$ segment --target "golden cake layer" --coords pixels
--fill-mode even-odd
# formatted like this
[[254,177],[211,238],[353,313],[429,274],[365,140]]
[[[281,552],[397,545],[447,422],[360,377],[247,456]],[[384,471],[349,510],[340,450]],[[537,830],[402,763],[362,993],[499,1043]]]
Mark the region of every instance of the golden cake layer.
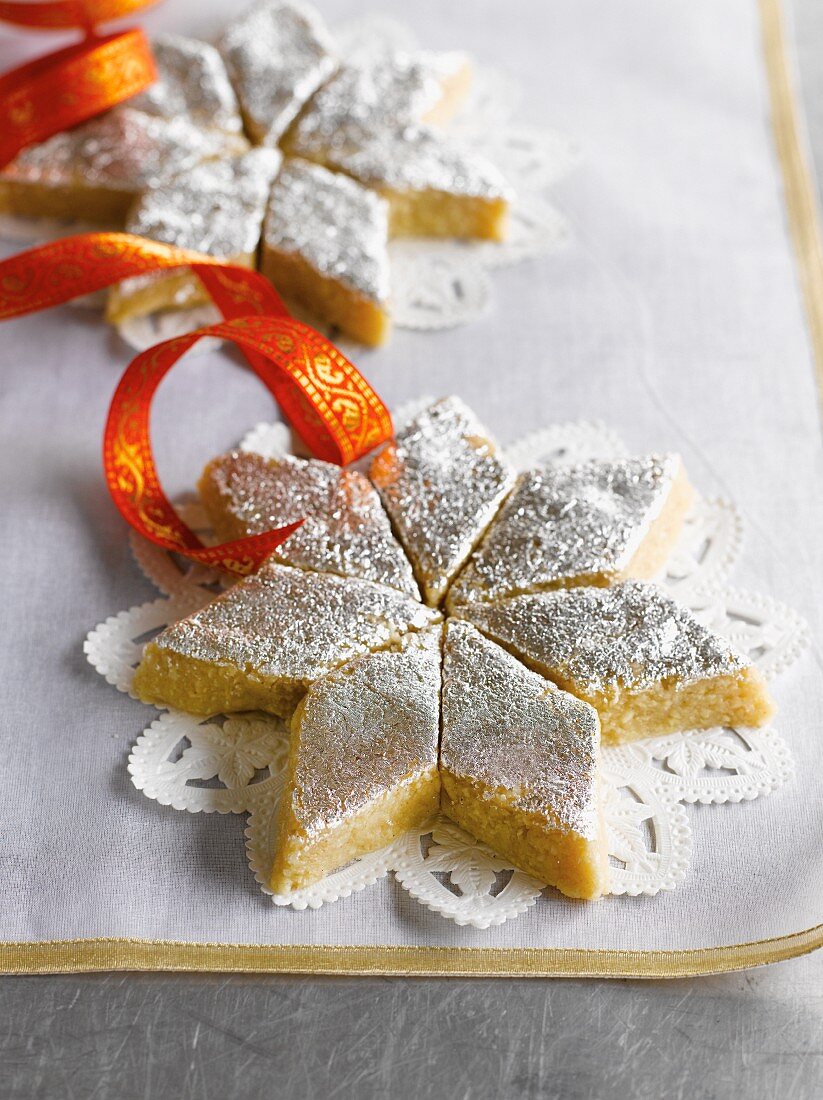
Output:
[[408,127],[401,131],[376,134],[347,149],[327,151],[325,162],[332,168],[344,172],[379,193],[389,203],[389,232],[392,237],[421,236],[503,240],[507,236],[509,210],[513,196],[511,188],[498,169],[484,158],[461,146],[449,136],[429,127]]
[[272,189],[264,227],[262,269],[283,296],[309,309],[357,340],[372,346],[386,341],[390,326],[388,307],[390,284],[387,207],[379,196],[346,177],[309,162],[295,159],[286,162]]

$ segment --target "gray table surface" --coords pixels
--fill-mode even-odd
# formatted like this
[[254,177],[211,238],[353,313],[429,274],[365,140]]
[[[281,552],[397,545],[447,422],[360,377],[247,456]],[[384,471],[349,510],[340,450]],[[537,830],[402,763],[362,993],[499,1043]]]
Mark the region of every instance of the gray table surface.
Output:
[[[823,1094],[823,952],[758,970],[711,978],[663,982],[606,981],[359,979],[190,975],[96,975],[7,978],[0,981],[0,1099],[42,1097],[218,1097],[222,1100],[262,1096],[401,1096],[610,1098],[812,1098]],[[823,171],[823,9],[817,0],[794,0],[793,27],[819,194]]]

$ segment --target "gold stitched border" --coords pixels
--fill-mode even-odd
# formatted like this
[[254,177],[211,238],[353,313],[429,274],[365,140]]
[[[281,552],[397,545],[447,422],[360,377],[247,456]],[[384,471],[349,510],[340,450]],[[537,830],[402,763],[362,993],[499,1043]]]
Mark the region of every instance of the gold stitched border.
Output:
[[791,68],[788,58],[782,5],[781,0],[759,0],[774,138],[782,175],[788,222],[796,254],[798,275],[804,299],[820,397],[823,402],[823,244],[815,189],[805,149]]
[[805,954],[823,945],[823,925],[800,933],[752,943],[702,949],[665,951],[636,951],[572,949],[296,945],[267,945],[175,942],[109,938],[0,945],[0,971],[19,974],[128,970],[319,973],[333,975],[376,975],[478,977],[582,977],[661,978],[689,977],[744,969]]
[[[221,944],[108,938],[0,944],[0,972],[12,974],[65,973],[120,970],[313,973],[344,975],[671,978],[696,976],[740,970],[803,955],[823,946],[823,924],[794,934],[749,943],[710,948],[670,951],[624,951],[573,949]],[[783,177],[786,206],[806,309],[820,392],[823,400],[823,249],[814,190],[800,135],[799,119],[786,52],[781,0],[759,0],[775,141]]]

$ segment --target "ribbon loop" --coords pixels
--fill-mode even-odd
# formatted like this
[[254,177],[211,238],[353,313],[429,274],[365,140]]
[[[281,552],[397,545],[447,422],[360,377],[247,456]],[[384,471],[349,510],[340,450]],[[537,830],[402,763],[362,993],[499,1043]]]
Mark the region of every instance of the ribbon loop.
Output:
[[291,317],[271,284],[258,272],[123,233],[94,233],[49,242],[0,263],[0,320],[18,317],[59,304],[132,276],[187,266],[197,275],[226,319],[154,346],[138,355],[128,366],[115,392],[108,415],[104,437],[104,469],[108,488],[121,514],[139,532],[157,544],[205,564],[241,575],[252,571],[299,526],[299,522],[266,533],[207,548],[179,518],[160,487],[150,441],[150,405],[162,378],[197,340],[207,335],[235,342],[314,455],[341,465],[356,460],[392,436],[391,414],[366,380],[338,349],[315,330]]

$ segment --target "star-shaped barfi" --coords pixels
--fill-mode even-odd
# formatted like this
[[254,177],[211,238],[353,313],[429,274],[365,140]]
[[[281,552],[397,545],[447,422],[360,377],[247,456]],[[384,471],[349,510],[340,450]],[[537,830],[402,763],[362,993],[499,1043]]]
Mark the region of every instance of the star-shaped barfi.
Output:
[[594,898],[608,888],[606,844],[599,798],[600,739],[614,743],[680,730],[767,722],[773,708],[762,678],[751,662],[655,584],[623,578],[637,558],[662,565],[683,524],[688,484],[679,459],[655,456],[528,471],[518,479],[473,412],[455,397],[425,407],[372,461],[369,475],[296,459],[272,460],[236,452],[216,458],[205,470],[200,490],[218,533],[230,538],[257,533],[305,514],[306,522],[259,570],[195,614],[167,628],[146,647],[133,687],[145,701],[205,714],[261,709],[290,719],[292,735],[272,881],[274,892],[286,894],[426,823],[437,808],[524,870],[572,897]]
[[[149,89],[98,117],[25,150],[0,172],[0,210],[24,215],[83,219],[247,266],[258,265],[287,300],[366,345],[377,345],[388,339],[391,313],[389,238],[407,235],[503,239],[512,191],[495,166],[457,144],[443,128],[466,97],[472,72],[465,54],[399,51],[375,58],[340,59],[320,14],[310,5],[289,0],[260,0],[230,22],[215,46],[169,34],[153,41],[159,79]],[[116,324],[144,314],[192,307],[208,300],[197,278],[184,271],[129,280],[110,291],[107,317]]]

